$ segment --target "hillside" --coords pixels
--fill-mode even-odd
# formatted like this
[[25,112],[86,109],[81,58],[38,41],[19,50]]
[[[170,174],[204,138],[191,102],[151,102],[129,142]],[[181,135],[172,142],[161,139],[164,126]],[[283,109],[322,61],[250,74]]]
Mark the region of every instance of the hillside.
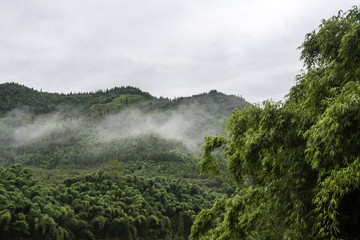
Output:
[[[215,198],[234,193],[234,188],[219,178],[210,179],[205,175],[200,175],[199,164],[204,137],[224,132],[226,120],[235,108],[242,108],[249,104],[242,98],[223,94],[214,90],[208,93],[174,99],[157,98],[134,87],[116,87],[110,90],[87,93],[65,94],[41,92],[15,83],[0,84],[0,174],[1,178],[0,189],[5,195],[2,201],[5,211],[1,212],[4,224],[11,230],[2,232],[1,238],[26,238],[33,235],[40,239],[46,236],[64,235],[66,239],[88,239],[116,237],[127,239],[136,239],[140,237],[147,239],[186,239],[190,233],[190,228],[196,215],[204,208],[210,207]],[[9,210],[11,204],[17,205],[21,214]],[[52,223],[37,224],[33,221],[46,221],[50,216]],[[94,206],[88,209],[81,207],[90,203]],[[36,202],[40,208],[34,210],[35,206],[30,202]],[[26,224],[27,230],[15,226]],[[21,166],[31,167],[32,173]],[[19,182],[14,189],[10,183]],[[52,203],[51,209],[48,204],[49,198]],[[17,195],[11,195],[15,188]],[[48,226],[54,229],[48,232]]]
[[16,83],[5,83],[0,85],[0,112],[4,113],[13,109],[26,106],[33,114],[42,114],[58,110],[75,108],[79,111],[83,111],[90,108],[95,104],[107,104],[110,108],[110,102],[116,107],[120,107],[124,104],[126,104],[126,98],[121,101],[122,97],[127,95],[131,96],[129,100],[131,101],[135,97],[148,101],[155,98],[149,94],[133,87],[122,87],[120,88],[116,87],[105,91],[99,90],[95,92],[85,93],[73,93],[67,94],[51,93],[39,91],[33,89]]
[[157,98],[135,87],[116,87],[106,91],[100,90],[95,92],[70,94],[49,93],[35,90],[15,83],[0,84],[0,116],[3,116],[2,122],[18,127],[26,124],[34,126],[41,121],[43,125],[46,117],[48,120],[52,116],[62,120],[71,119],[79,121],[95,122],[99,123],[113,121],[120,121],[128,125],[132,123],[130,129],[136,128],[140,131],[154,132],[158,133],[157,129],[161,129],[161,135],[184,140],[184,138],[192,139],[197,148],[203,143],[203,138],[216,133],[221,134],[225,127],[226,121],[230,116],[232,111],[237,108],[241,109],[249,104],[243,98],[224,94],[213,90],[209,92],[189,97],[183,97],[172,100],[165,98]]
[[75,108],[79,111],[87,113],[90,115],[100,115],[107,113],[120,111],[130,106],[140,108],[147,111],[167,110],[189,105],[198,104],[203,107],[205,106],[210,113],[216,114],[220,112],[227,114],[237,108],[241,108],[248,104],[244,99],[233,95],[226,95],[215,90],[205,93],[188,97],[182,97],[171,100],[167,98],[157,98],[146,92],[141,91],[140,89],[128,86],[126,87],[115,87],[109,90],[99,90],[95,92],[62,94],[64,93],[51,93],[39,91],[33,89],[16,83],[5,83],[0,85],[0,113],[3,114],[16,108],[25,107],[32,113],[37,114],[42,114],[57,111],[64,111]]
[[[42,92],[14,83],[0,84],[0,109],[2,113],[0,120],[1,149],[0,160],[2,164],[20,163],[24,165],[50,169],[65,166],[71,167],[100,166],[113,159],[126,163],[128,169],[140,168],[135,160],[156,162],[187,162],[197,158],[205,137],[215,134],[220,134],[224,131],[226,120],[235,108],[242,108],[249,104],[242,98],[223,94],[214,90],[208,93],[174,99],[157,98],[136,88],[130,87],[116,87],[110,90],[87,93],[63,94]],[[184,172],[190,174],[185,167]]]

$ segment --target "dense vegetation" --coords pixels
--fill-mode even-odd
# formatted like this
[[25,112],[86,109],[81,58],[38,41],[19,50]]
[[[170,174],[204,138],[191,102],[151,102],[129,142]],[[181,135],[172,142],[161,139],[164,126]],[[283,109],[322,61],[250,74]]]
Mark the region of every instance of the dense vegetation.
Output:
[[233,193],[234,188],[219,178],[211,179],[199,175],[198,164],[200,156],[200,147],[206,134],[222,133],[227,118],[235,108],[241,108],[248,104],[240,97],[230,96],[214,91],[190,97],[173,99],[156,98],[135,88],[124,87],[90,93],[60,94],[37,91],[15,83],[0,84],[0,162],[3,167],[0,171],[0,190],[2,196],[0,206],[0,239],[187,239],[190,233],[190,228],[196,216],[202,209],[211,207],[215,198]]
[[0,85],[0,116],[16,108],[20,108],[34,114],[42,114],[56,111],[59,112],[67,112],[67,116],[72,117],[77,116],[81,113],[86,113],[91,116],[98,117],[107,114],[130,108],[135,108],[140,109],[146,112],[173,110],[182,107],[188,107],[195,104],[200,106],[199,110],[204,110],[208,112],[219,116],[223,114],[227,115],[236,108],[241,108],[249,104],[243,98],[232,95],[227,95],[213,90],[208,93],[201,94],[190,97],[182,97],[171,100],[163,97],[157,98],[137,88],[131,87],[116,87],[109,90],[99,90],[95,92],[85,93],[77,93],[63,94],[38,91],[16,83],[5,83]]
[[67,166],[76,167],[100,165],[112,159],[116,159],[126,162],[140,160],[168,161],[179,162],[192,157],[189,150],[200,149],[204,137],[215,132],[221,133],[225,126],[225,120],[235,108],[241,108],[248,104],[241,98],[212,91],[208,94],[202,94],[191,97],[172,100],[161,98],[156,98],[135,88],[125,87],[92,93],[74,94],[56,94],[39,92],[14,83],[0,84],[0,91],[2,99],[0,103],[3,116],[0,120],[0,160],[3,165],[17,163],[52,168]]
[[13,165],[6,169],[0,167],[0,239],[141,239],[185,239],[190,233],[190,228],[197,213],[204,208],[210,207],[209,203],[220,195],[204,189],[183,179],[171,180],[162,177],[150,178],[138,177],[134,174],[119,178],[113,171],[109,173],[102,171],[96,173],[79,175],[73,178],[65,179],[63,184],[59,184],[53,187],[45,188],[37,182],[29,169],[25,169],[19,165]]
[[0,112],[4,113],[13,109],[26,106],[32,113],[37,114],[46,113],[57,110],[61,110],[62,107],[66,107],[69,111],[69,107],[76,108],[80,111],[81,110],[87,109],[95,104],[104,104],[114,102],[119,102],[126,105],[126,96],[128,95],[132,97],[136,96],[141,99],[148,100],[155,99],[150,94],[133,87],[122,87],[120,88],[116,87],[112,89],[104,91],[102,89],[95,92],[87,93],[76,93],[64,94],[41,92],[25,86],[14,83],[6,83],[0,85]]
[[[304,61],[306,69],[302,74],[298,75],[296,85],[291,88],[285,103],[276,103],[268,101],[239,111],[234,111],[228,122],[226,134],[220,136],[210,137],[205,140],[202,169],[232,180],[237,186],[237,193],[232,197],[225,200],[218,200],[211,209],[203,210],[198,216],[192,228],[191,239],[359,239],[360,210],[359,206],[360,192],[360,28],[360,11],[357,6],[346,12],[340,12],[335,16],[327,20],[323,20],[318,30],[309,33],[301,47],[301,56]],[[211,152],[220,147],[225,148],[225,154],[228,160],[227,171],[217,168],[218,162]]]

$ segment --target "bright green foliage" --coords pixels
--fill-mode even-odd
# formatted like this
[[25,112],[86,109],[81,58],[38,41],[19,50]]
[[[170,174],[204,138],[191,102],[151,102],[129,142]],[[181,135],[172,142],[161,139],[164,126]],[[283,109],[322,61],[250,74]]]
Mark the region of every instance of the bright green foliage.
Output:
[[[302,57],[307,68],[305,72],[298,76],[296,85],[292,88],[285,103],[265,102],[261,105],[253,106],[240,111],[234,111],[228,122],[227,131],[223,136],[217,136],[207,139],[203,147],[204,151],[202,163],[202,170],[224,175],[235,181],[238,188],[237,193],[232,198],[220,200],[210,209],[202,211],[194,222],[190,239],[266,239],[359,239],[358,233],[360,218],[359,202],[360,196],[360,21],[360,9],[354,6],[350,11],[336,15],[328,20],[324,20],[317,31],[308,34],[302,46]],[[219,163],[211,154],[217,147],[224,147],[229,166],[225,175],[216,168]]]
[[51,197],[39,187],[36,183],[31,173],[28,169],[24,169],[19,165],[14,165],[7,169],[0,168],[0,189],[1,193],[0,206],[0,220],[1,224],[0,239],[72,239],[72,235],[69,229],[64,228],[67,224],[64,220],[74,214],[67,208],[59,210],[59,206],[54,206],[51,202]]
[[161,177],[151,178],[138,177],[134,175],[115,179],[103,171],[67,179],[61,184],[51,188],[45,188],[38,184],[29,170],[18,165],[14,165],[6,169],[0,167],[0,239],[130,239],[187,239],[190,233],[190,228],[196,216],[202,209],[210,207],[214,199],[220,195],[204,189],[183,179],[175,180],[166,179]]

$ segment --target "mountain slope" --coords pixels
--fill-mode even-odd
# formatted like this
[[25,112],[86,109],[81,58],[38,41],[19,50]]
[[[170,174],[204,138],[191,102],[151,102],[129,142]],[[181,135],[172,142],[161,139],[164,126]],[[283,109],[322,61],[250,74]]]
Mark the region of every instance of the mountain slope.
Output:
[[15,83],[5,83],[0,85],[0,116],[16,108],[20,108],[34,114],[43,114],[56,111],[68,112],[72,110],[79,113],[94,117],[102,116],[111,113],[118,112],[125,109],[136,108],[146,112],[162,111],[170,111],[175,109],[193,107],[195,106],[210,114],[229,117],[229,114],[236,108],[241,108],[250,104],[242,98],[231,95],[226,95],[215,90],[205,93],[188,97],[183,97],[172,100],[165,98],[157,98],[146,92],[144,92],[137,88],[131,87],[116,87],[106,91],[100,90],[88,93],[76,93],[64,94],[43,92]]
[[[50,216],[54,219],[52,226],[57,230],[61,229],[79,239],[104,238],[111,236],[132,239],[129,235],[145,239],[187,239],[195,215],[212,204],[215,198],[234,193],[234,188],[219,178],[209,179],[205,176],[200,176],[198,165],[204,137],[224,131],[226,120],[235,108],[241,108],[249,104],[243,99],[214,91],[193,96],[174,99],[157,98],[136,88],[124,87],[90,93],[62,94],[42,92],[13,83],[0,84],[0,160],[0,180],[5,182],[9,189],[0,189],[4,194],[5,218],[12,227],[3,233],[4,238],[14,238],[16,234],[20,236],[40,234],[39,228],[31,225],[35,220],[26,212],[28,208],[25,202],[33,202],[42,199],[36,214],[37,219]],[[67,225],[57,212],[47,213],[50,198],[54,209],[68,210],[67,220],[71,219],[73,224]],[[13,163],[31,167],[38,181],[32,181],[31,171]],[[124,230],[118,231],[111,225],[126,222]],[[19,194],[12,198],[12,183],[26,192],[15,189]],[[18,230],[17,225],[23,223],[29,224],[28,231]],[[14,210],[13,205],[20,205],[15,209],[21,209],[21,215]],[[118,209],[116,213],[108,215],[110,209]],[[29,194],[28,187],[37,192]],[[83,171],[94,172],[84,176]],[[91,207],[83,208],[90,201]],[[24,213],[30,216],[23,220]],[[18,185],[27,182],[29,186]],[[127,214],[118,214],[124,210]],[[60,235],[54,231],[54,236]]]
[[48,93],[34,90],[15,83],[0,84],[0,104],[3,115],[0,119],[0,164],[19,163],[43,168],[100,166],[114,159],[126,164],[128,171],[143,170],[144,162],[148,161],[156,164],[167,162],[180,165],[185,175],[194,170],[193,165],[188,165],[188,162],[196,162],[205,137],[216,134],[220,134],[224,131],[227,118],[235,108],[242,108],[249,104],[242,98],[223,94],[216,91],[172,100],[164,98],[157,98],[136,88],[130,87],[115,88],[108,90],[89,93],[66,94]]
[[95,92],[85,93],[77,93],[63,94],[38,91],[16,83],[5,83],[0,85],[0,111],[4,113],[18,107],[28,107],[31,112],[38,114],[46,113],[57,110],[61,107],[75,107],[81,110],[87,109],[94,104],[98,104],[109,103],[113,101],[117,98],[123,95],[137,95],[147,100],[155,98],[148,93],[147,93],[133,87],[116,87],[105,91],[99,90]]

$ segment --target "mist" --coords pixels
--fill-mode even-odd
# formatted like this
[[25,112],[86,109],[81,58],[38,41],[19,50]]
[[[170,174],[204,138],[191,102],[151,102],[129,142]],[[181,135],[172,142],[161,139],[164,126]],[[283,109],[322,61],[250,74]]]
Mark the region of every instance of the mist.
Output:
[[145,112],[138,109],[124,110],[118,113],[107,115],[99,119],[92,119],[84,116],[75,118],[68,118],[64,116],[64,112],[59,111],[40,115],[34,115],[27,109],[16,109],[10,112],[0,119],[0,126],[1,146],[0,160],[4,161],[8,159],[13,162],[21,161],[27,164],[36,164],[37,161],[46,162],[48,158],[54,161],[70,164],[75,161],[94,163],[100,161],[106,161],[112,158],[119,158],[124,157],[128,160],[138,154],[145,158],[148,152],[152,151],[152,158],[156,159],[156,154],[180,154],[185,152],[199,154],[205,137],[214,135],[216,133],[221,134],[223,130],[219,121],[195,103],[169,110]]
[[211,128],[205,126],[205,115],[200,112],[196,105],[191,105],[186,108],[182,107],[174,111],[165,113],[159,112],[145,113],[141,111],[137,110],[124,111],[117,114],[110,115],[97,124],[96,131],[100,138],[101,139],[111,139],[121,137],[127,137],[153,134],[165,138],[180,140],[189,148],[193,150],[199,149],[206,136],[214,135],[216,133],[222,133],[214,126]]
[[57,114],[53,114],[44,118],[40,119],[36,119],[33,123],[26,124],[14,129],[13,134],[13,139],[17,142],[24,142],[39,139],[55,133],[59,130],[61,131],[61,128],[59,128],[60,122],[59,115]]
[[35,116],[28,112],[21,109],[16,109],[12,111],[0,120],[0,126],[1,132],[5,132],[10,135],[11,139],[17,143],[25,143],[29,141],[43,140],[50,137],[55,138],[62,138],[64,134],[86,128],[92,133],[92,136],[97,138],[97,142],[107,141],[118,138],[136,137],[147,135],[157,135],[164,138],[176,139],[182,141],[190,148],[199,147],[199,143],[203,142],[204,138],[219,132],[219,127],[210,128],[203,124],[209,119],[204,119],[205,116],[195,104],[189,106],[166,112],[155,112],[145,113],[139,110],[125,110],[115,114],[109,114],[99,121],[89,122],[84,118],[70,119],[65,120],[60,112],[55,112],[43,115]]

